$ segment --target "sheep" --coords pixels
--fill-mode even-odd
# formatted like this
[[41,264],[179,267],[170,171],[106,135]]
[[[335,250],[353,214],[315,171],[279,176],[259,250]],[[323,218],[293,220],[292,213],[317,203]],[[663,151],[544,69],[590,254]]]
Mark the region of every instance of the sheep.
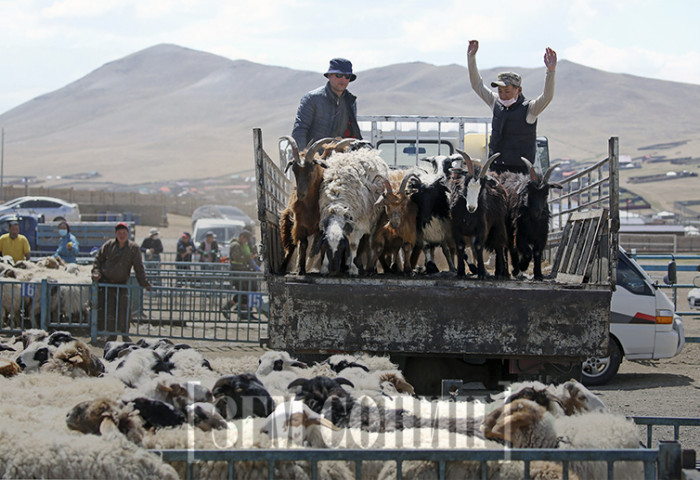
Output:
[[15,362],[8,360],[4,359],[0,359],[0,374],[4,377],[11,377],[18,374],[21,370],[21,367]]
[[388,174],[388,166],[381,157],[378,150],[361,149],[344,153],[334,153],[327,161],[328,165],[323,176],[319,200],[321,215],[319,226],[321,232],[319,240],[314,244],[312,255],[319,253],[328,261],[323,264],[322,270],[335,275],[348,271],[350,275],[356,275],[365,269],[369,260],[362,259],[382,209],[376,203],[382,192],[382,188],[375,179],[386,178]]
[[298,400],[293,400],[279,404],[275,409],[267,418],[265,424],[261,427],[260,431],[267,434],[274,440],[282,438],[288,440],[297,445],[302,445],[309,440],[306,435],[308,434],[307,428],[312,425],[321,425],[336,431],[340,429],[331,422],[313,410],[303,402]]
[[498,175],[507,193],[508,206],[506,223],[508,238],[508,247],[511,259],[513,277],[517,277],[519,273],[527,270],[531,259],[533,263],[533,279],[538,280],[544,280],[541,268],[542,255],[546,245],[549,228],[550,212],[548,204],[548,195],[551,188],[562,188],[561,184],[548,182],[550,177],[559,164],[551,165],[544,174],[538,173],[533,166],[526,158],[522,157],[522,161],[526,164],[530,175],[508,172],[504,172]]
[[306,255],[309,237],[316,237],[319,233],[320,210],[319,205],[320,186],[323,178],[323,173],[327,166],[322,160],[315,159],[315,155],[323,145],[333,139],[325,138],[317,141],[306,151],[304,157],[300,156],[298,148],[293,138],[289,136],[283,136],[279,140],[287,140],[291,146],[294,158],[286,165],[285,172],[291,167],[296,180],[296,186],[290,195],[287,205],[280,218],[280,226],[281,242],[286,253],[280,269],[284,273],[297,245],[299,245],[297,272],[303,276],[306,272]]
[[107,367],[107,374],[120,380],[129,387],[134,388],[140,383],[155,377],[160,372],[170,373],[175,366],[172,362],[164,360],[157,352],[150,349],[137,349],[118,361],[111,362]]
[[93,400],[83,401],[74,406],[66,415],[66,424],[69,429],[88,434],[105,434],[115,428],[138,446],[145,435],[145,430],[143,426],[143,419],[139,416],[132,403],[127,407],[120,402],[107,398],[98,398]]
[[[533,401],[521,398],[497,408],[487,415],[482,426],[484,434],[487,438],[508,441],[515,448],[607,449],[638,448],[640,444],[639,432],[633,421],[622,416],[603,412],[596,412],[579,415],[555,417],[542,406]],[[607,465],[602,462],[570,462],[571,469],[582,478],[604,478],[607,473]],[[641,462],[614,462],[614,478],[619,479],[626,478],[635,479],[644,477]]]
[[32,343],[20,353],[16,360],[16,362],[24,372],[29,373],[39,371],[40,367],[48,362],[57,348],[44,342],[35,342]]
[[412,190],[411,199],[417,206],[417,235],[416,244],[411,257],[411,264],[414,268],[422,251],[425,255],[425,265],[426,273],[433,274],[439,271],[434,261],[434,250],[436,246],[440,246],[447,261],[449,270],[456,271],[454,260],[456,248],[452,231],[448,198],[448,185],[442,170],[431,173],[418,170],[418,178],[413,178],[408,185]]
[[[355,356],[346,354],[338,354],[327,358],[323,363],[328,365],[337,375],[342,373],[342,377],[350,381],[353,385],[352,392],[356,391],[363,395],[372,395],[376,393],[392,396],[404,393],[411,395],[415,394],[414,388],[405,378],[397,366],[384,357]],[[386,362],[381,361],[386,359]]]
[[107,361],[110,362],[118,358],[120,358],[126,355],[130,352],[140,348],[139,346],[132,342],[127,342],[109,341],[105,343],[103,354],[103,358]]
[[390,271],[390,264],[384,261],[385,256],[398,256],[399,251],[403,251],[403,271],[406,275],[412,271],[411,255],[417,240],[417,223],[418,206],[410,199],[410,192],[406,192],[406,185],[412,178],[418,178],[415,173],[397,172],[393,171],[391,175],[402,176],[398,192],[394,193],[391,182],[384,180],[384,192],[375,203],[384,207],[384,212],[381,216],[371,241],[373,254],[369,264],[369,270],[375,270],[377,260],[381,260],[384,272]]
[[488,167],[499,154],[492,155],[482,167],[474,163],[465,152],[458,150],[468,167],[466,172],[461,168],[453,168],[450,183],[450,206],[453,233],[457,247],[458,264],[456,273],[460,276],[465,276],[465,255],[466,239],[470,238],[476,259],[478,279],[484,279],[486,275],[483,257],[483,248],[496,252],[495,277],[500,278],[508,278],[508,273],[504,253],[507,241],[505,221],[506,213],[506,192],[498,180],[488,174]]
[[203,431],[207,431],[223,429],[228,429],[228,424],[224,418],[212,403],[204,402],[195,402],[185,406],[185,411],[187,418],[191,418],[195,426]]
[[273,399],[258,378],[252,373],[227,376],[218,379],[212,390],[218,412],[226,419],[244,418],[250,416],[266,417],[274,410],[275,406]]
[[553,415],[558,416],[571,415],[597,411],[608,411],[604,402],[578,381],[572,379],[560,385],[545,385],[539,382],[522,382],[511,385],[507,391],[494,397],[498,400],[502,400],[505,396],[504,404],[522,398],[534,401],[544,407]]
[[[80,376],[90,376],[94,377],[101,376],[105,371],[104,365],[98,357],[91,353],[87,345],[79,340],[74,339],[67,342],[60,342],[52,356],[46,363],[41,366],[41,370],[47,372],[56,372],[73,377]],[[52,346],[50,342],[48,346]]]

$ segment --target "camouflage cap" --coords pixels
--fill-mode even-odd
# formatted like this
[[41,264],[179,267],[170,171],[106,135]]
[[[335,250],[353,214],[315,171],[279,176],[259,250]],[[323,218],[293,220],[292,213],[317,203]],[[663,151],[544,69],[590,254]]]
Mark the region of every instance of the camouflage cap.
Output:
[[505,87],[509,85],[516,87],[521,87],[521,77],[517,73],[511,72],[502,72],[498,74],[498,80],[491,82],[491,87]]

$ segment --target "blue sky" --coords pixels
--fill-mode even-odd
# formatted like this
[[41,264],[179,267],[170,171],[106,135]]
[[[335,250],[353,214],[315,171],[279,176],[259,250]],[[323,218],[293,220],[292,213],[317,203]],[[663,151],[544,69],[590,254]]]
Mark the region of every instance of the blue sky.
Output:
[[480,40],[479,68],[505,66],[542,67],[545,47],[551,46],[560,58],[602,70],[700,85],[700,52],[695,48],[698,42],[697,23],[700,19],[700,2],[676,0],[659,1],[631,0],[533,0],[505,3],[447,0],[365,1],[342,2],[307,0],[276,1],[265,0],[0,0],[0,57],[4,65],[0,77],[0,113],[78,79],[106,63],[159,43],[170,43],[227,57],[311,71],[324,72],[330,57],[343,56],[352,60],[356,71],[403,62],[421,61],[437,65],[465,64],[468,39]]

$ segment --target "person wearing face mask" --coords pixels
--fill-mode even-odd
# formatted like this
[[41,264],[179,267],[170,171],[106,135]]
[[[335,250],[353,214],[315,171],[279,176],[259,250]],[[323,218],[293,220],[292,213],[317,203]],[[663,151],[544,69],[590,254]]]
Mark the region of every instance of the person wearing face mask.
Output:
[[75,236],[70,233],[70,225],[65,221],[61,221],[58,225],[58,231],[59,237],[58,246],[54,256],[62,260],[66,263],[76,263],[77,259],[77,254],[79,251],[79,243]]
[[545,51],[544,60],[546,71],[544,90],[540,96],[532,100],[528,100],[522,95],[521,78],[516,72],[500,72],[496,81],[491,82],[491,86],[498,89],[498,94],[484,85],[476,64],[476,55],[479,45],[478,40],[470,40],[467,52],[467,63],[471,85],[476,94],[491,108],[493,115],[488,157],[499,152],[500,156],[491,164],[490,170],[497,172],[508,171],[528,174],[527,168],[521,160],[522,156],[534,163],[536,151],[536,127],[538,117],[550,103],[554,95],[555,73],[557,59],[555,51],[548,47]]

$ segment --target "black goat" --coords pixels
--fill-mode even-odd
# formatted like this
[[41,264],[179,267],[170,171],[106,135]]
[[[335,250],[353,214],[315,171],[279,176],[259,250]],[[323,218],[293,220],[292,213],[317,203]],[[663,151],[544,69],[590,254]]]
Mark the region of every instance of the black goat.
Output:
[[212,390],[217,409],[224,418],[231,420],[251,416],[266,417],[275,410],[275,405],[273,399],[258,378],[252,373],[226,376],[217,380]]
[[488,167],[499,154],[491,156],[483,166],[473,163],[466,153],[458,150],[466,163],[467,171],[460,168],[452,168],[450,183],[450,210],[452,218],[452,227],[457,250],[458,261],[457,272],[459,276],[465,276],[465,251],[468,239],[470,239],[477,266],[477,277],[484,280],[486,274],[483,257],[483,248],[496,253],[495,277],[500,278],[507,278],[508,274],[505,256],[507,242],[505,221],[506,217],[506,192],[498,180],[488,174]]
[[515,278],[520,272],[527,270],[531,259],[533,262],[533,272],[535,280],[543,280],[541,268],[542,255],[547,241],[549,228],[550,212],[547,200],[550,188],[563,188],[560,184],[548,182],[553,171],[559,164],[551,165],[544,174],[538,173],[528,159],[522,158],[529,171],[529,175],[506,172],[501,173],[499,177],[507,193],[508,203],[508,209],[506,225],[508,237],[508,246],[511,259],[512,273]]
[[426,272],[430,274],[439,272],[435,264],[433,255],[435,247],[440,246],[446,258],[450,271],[456,271],[454,263],[455,249],[455,244],[450,221],[450,207],[448,199],[449,190],[446,179],[441,170],[432,174],[427,172],[421,173],[409,182],[409,188],[415,191],[411,195],[411,199],[418,206],[417,221],[417,237],[411,260],[411,266],[415,267],[421,251],[425,253],[425,260]]

